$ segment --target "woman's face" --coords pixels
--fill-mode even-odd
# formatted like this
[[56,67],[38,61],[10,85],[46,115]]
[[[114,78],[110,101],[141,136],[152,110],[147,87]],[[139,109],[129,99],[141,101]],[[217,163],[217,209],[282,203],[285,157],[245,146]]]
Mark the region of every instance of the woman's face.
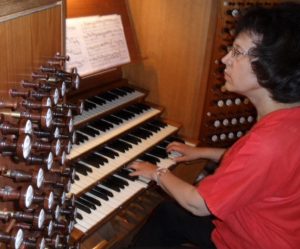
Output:
[[225,56],[222,59],[222,61],[226,66],[224,73],[224,77],[226,81],[225,86],[226,90],[248,96],[256,89],[260,87],[257,81],[257,77],[253,72],[251,66],[251,57],[247,54],[249,50],[255,46],[252,38],[246,33],[240,33],[236,38],[233,44],[232,50]]

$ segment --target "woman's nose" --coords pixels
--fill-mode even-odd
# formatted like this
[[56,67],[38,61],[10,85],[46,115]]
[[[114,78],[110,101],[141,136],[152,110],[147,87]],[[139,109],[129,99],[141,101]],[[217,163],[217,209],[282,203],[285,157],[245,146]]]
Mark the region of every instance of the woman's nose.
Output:
[[231,58],[230,53],[229,51],[223,58],[222,56],[221,62],[226,65],[228,65],[230,61]]

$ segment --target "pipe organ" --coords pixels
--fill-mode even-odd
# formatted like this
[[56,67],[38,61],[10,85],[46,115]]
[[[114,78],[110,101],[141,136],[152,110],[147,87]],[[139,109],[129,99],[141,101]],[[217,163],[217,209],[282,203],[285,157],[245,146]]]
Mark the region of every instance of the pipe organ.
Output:
[[[17,4],[13,3],[0,14],[0,46],[2,50],[0,65],[0,205],[0,249],[12,248],[16,249],[35,248],[87,249],[116,248],[127,244],[154,208],[165,196],[153,183],[143,178],[132,177],[126,165],[134,160],[148,161],[160,167],[174,168],[174,163],[165,150],[166,146],[173,141],[185,142],[179,134],[180,120],[167,120],[162,106],[147,101],[148,91],[129,83],[123,76],[121,65],[81,77],[76,68],[66,70],[66,64],[69,58],[65,53],[65,18],[99,15],[116,14],[121,16],[130,57],[131,63],[139,63],[141,58],[125,1],[106,0],[74,1],[35,1],[27,0]],[[251,0],[245,2],[235,1],[218,1],[218,15],[207,89],[199,144],[213,146],[229,146],[247,131],[255,121],[255,111],[247,99],[224,91],[223,67],[220,60],[227,50],[234,38],[234,28],[235,20],[244,7],[262,2]],[[266,6],[277,1],[262,1]],[[205,162],[200,162],[201,170]],[[180,166],[176,173],[180,176]]]

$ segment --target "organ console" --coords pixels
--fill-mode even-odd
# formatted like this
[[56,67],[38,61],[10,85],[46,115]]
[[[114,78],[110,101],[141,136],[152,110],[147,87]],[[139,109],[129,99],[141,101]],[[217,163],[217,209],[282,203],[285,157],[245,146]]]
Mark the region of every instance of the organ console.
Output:
[[[104,0],[96,1],[61,1],[51,0],[34,2],[27,0],[18,5],[19,12],[12,16],[8,12],[5,20],[0,14],[0,30],[7,39],[0,40],[1,47],[7,47],[11,57],[2,57],[5,62],[0,69],[1,90],[0,115],[0,249],[18,248],[70,248],[91,249],[118,248],[125,245],[149,215],[155,206],[165,198],[154,183],[142,177],[132,177],[126,166],[134,160],[148,161],[160,167],[174,169],[173,155],[165,153],[167,145],[174,141],[186,142],[180,135],[180,122],[167,119],[168,111],[159,105],[164,101],[148,102],[149,92],[124,78],[124,64],[132,64],[143,60],[135,40],[134,33],[125,1]],[[201,134],[198,142],[203,145],[216,146],[228,146],[244,134],[255,123],[256,115],[248,99],[226,92],[222,75],[224,68],[219,60],[229,50],[235,34],[234,25],[243,8],[258,1],[250,0],[245,4],[235,1],[226,1],[218,0],[218,18],[216,24],[216,33],[211,60],[206,98],[203,104],[204,116],[201,122]],[[71,58],[67,55],[68,43],[64,46],[66,35],[64,27],[67,18],[110,14],[120,15],[128,48],[130,61],[84,75],[76,67],[66,68]],[[209,165],[198,180],[213,172]],[[27,41],[22,43],[25,47],[20,48],[18,40]],[[21,63],[17,58],[22,57]]]

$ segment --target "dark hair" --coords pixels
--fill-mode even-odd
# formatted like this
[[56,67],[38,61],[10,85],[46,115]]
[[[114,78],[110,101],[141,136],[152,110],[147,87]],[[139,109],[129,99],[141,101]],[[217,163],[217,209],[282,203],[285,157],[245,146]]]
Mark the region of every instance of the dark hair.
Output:
[[292,3],[285,3],[268,8],[260,7],[254,7],[247,10],[239,19],[236,30],[237,34],[242,33],[247,33],[254,39],[255,47],[250,50],[250,55],[254,58],[251,63],[253,70],[257,77],[259,84],[270,92],[272,98],[276,101],[283,103],[294,103],[300,101],[300,4]]

